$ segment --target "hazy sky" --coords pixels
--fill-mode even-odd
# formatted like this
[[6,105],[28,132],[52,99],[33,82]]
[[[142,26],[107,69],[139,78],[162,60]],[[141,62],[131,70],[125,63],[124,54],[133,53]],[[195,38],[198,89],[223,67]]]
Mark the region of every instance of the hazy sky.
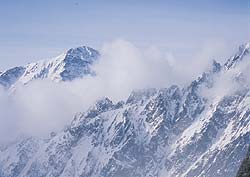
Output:
[[124,39],[129,41],[140,47],[149,46],[153,45],[165,50],[171,51],[174,55],[184,57],[189,57],[202,46],[211,45],[214,43],[222,43],[227,44],[229,48],[250,41],[250,0],[159,0],[52,0],[0,0],[0,20],[1,24],[0,29],[0,70],[5,69],[10,66],[19,65],[45,58],[55,56],[68,48],[83,45],[88,45],[98,49],[105,43],[117,39]]

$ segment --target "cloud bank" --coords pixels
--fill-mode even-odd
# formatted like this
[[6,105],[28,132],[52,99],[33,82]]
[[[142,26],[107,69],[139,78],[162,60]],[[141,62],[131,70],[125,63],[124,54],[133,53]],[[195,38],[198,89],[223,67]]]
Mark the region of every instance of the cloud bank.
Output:
[[98,99],[102,97],[108,97],[115,102],[126,99],[132,90],[136,89],[151,88],[158,88],[167,87],[173,84],[184,85],[188,83],[195,78],[199,74],[206,69],[213,59],[209,57],[214,50],[206,50],[197,53],[193,59],[176,59],[169,51],[162,51],[154,47],[150,47],[143,49],[139,48],[128,42],[123,40],[119,40],[111,43],[105,44],[101,50],[102,55],[99,61],[93,67],[97,74],[95,77],[87,77],[69,82],[56,83],[49,80],[37,80],[25,86],[18,86],[13,94],[11,94],[0,88],[0,143],[14,138],[21,134],[46,137],[51,131],[59,131],[72,120],[74,113],[85,110]]

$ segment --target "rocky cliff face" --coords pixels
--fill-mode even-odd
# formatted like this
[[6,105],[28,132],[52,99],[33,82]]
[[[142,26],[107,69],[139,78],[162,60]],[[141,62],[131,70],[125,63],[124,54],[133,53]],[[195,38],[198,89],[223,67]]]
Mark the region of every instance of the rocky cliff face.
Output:
[[249,177],[250,175],[250,150],[249,148],[245,158],[242,162],[239,170],[237,174],[237,177]]
[[[238,53],[230,58],[224,65],[214,62],[210,70],[204,73],[186,87],[182,88],[175,86],[163,89],[146,89],[132,92],[127,100],[114,103],[107,98],[99,100],[85,112],[76,114],[70,125],[62,131],[45,140],[32,137],[25,138],[7,147],[0,152],[0,176],[7,177],[57,177],[70,177],[74,176],[91,177],[199,177],[231,177],[236,175],[250,141],[250,97],[248,75],[247,67],[250,63],[246,58],[250,50],[250,44],[241,47]],[[220,92],[220,85],[225,86],[222,82],[229,79],[232,88],[227,91]]]

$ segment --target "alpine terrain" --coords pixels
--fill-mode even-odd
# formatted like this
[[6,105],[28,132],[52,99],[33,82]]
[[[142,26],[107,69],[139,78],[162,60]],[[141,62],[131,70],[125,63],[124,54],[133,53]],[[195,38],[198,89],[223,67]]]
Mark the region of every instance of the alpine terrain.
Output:
[[62,81],[69,81],[77,78],[81,78],[86,75],[95,75],[94,71],[92,71],[91,66],[99,57],[99,52],[89,47],[84,46],[82,47],[74,48],[70,49],[57,57],[51,59],[39,61],[39,62],[29,64],[25,66],[15,67],[1,73],[0,74],[0,85],[1,85],[7,88],[13,87],[18,84],[26,84],[30,82],[35,79],[49,79],[57,82]]
[[[187,86],[181,87],[174,85],[168,88],[153,88],[133,91],[127,99],[115,103],[107,97],[99,100],[85,112],[77,113],[72,120],[71,124],[60,132],[54,133],[47,139],[42,139],[35,137],[25,137],[10,145],[0,151],[0,177],[7,177],[133,177],[235,177],[245,156],[250,142],[250,82],[249,78],[250,60],[250,43],[240,46],[236,54],[231,57],[223,64],[214,61],[209,69],[203,73]],[[89,47],[81,47],[75,49],[71,49],[58,57],[47,61],[42,61],[11,69],[0,74],[0,83],[7,89],[13,88],[17,84],[27,84],[33,80],[46,78],[56,81],[69,81],[89,75],[95,76],[95,72],[91,68],[92,64],[99,58],[99,52]]]

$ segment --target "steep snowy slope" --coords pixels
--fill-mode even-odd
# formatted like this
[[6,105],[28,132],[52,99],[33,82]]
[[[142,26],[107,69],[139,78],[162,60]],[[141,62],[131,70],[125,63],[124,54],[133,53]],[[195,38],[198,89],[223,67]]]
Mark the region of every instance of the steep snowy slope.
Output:
[[[241,47],[238,53],[229,59],[224,65],[214,62],[210,70],[204,73],[189,85],[183,88],[173,86],[163,89],[146,89],[132,92],[127,100],[114,103],[106,97],[98,101],[88,111],[76,114],[70,125],[62,131],[46,140],[41,140],[34,138],[23,139],[0,152],[0,176],[7,177],[74,177],[177,177],[232,177],[236,175],[242,160],[245,156],[247,148],[250,142],[250,83],[248,78],[250,63],[247,58],[250,51],[250,43]],[[220,85],[226,86],[221,82],[229,78],[232,88],[228,91],[219,92]]]
[[76,78],[80,78],[86,75],[94,75],[94,71],[91,70],[91,65],[97,60],[99,56],[99,52],[89,47],[83,46],[84,47],[73,48],[58,56],[58,57],[29,64],[25,66],[12,68],[0,74],[0,84],[7,88],[15,85],[20,83],[22,84],[26,84],[35,79],[50,79],[56,81],[68,81],[72,80]]

